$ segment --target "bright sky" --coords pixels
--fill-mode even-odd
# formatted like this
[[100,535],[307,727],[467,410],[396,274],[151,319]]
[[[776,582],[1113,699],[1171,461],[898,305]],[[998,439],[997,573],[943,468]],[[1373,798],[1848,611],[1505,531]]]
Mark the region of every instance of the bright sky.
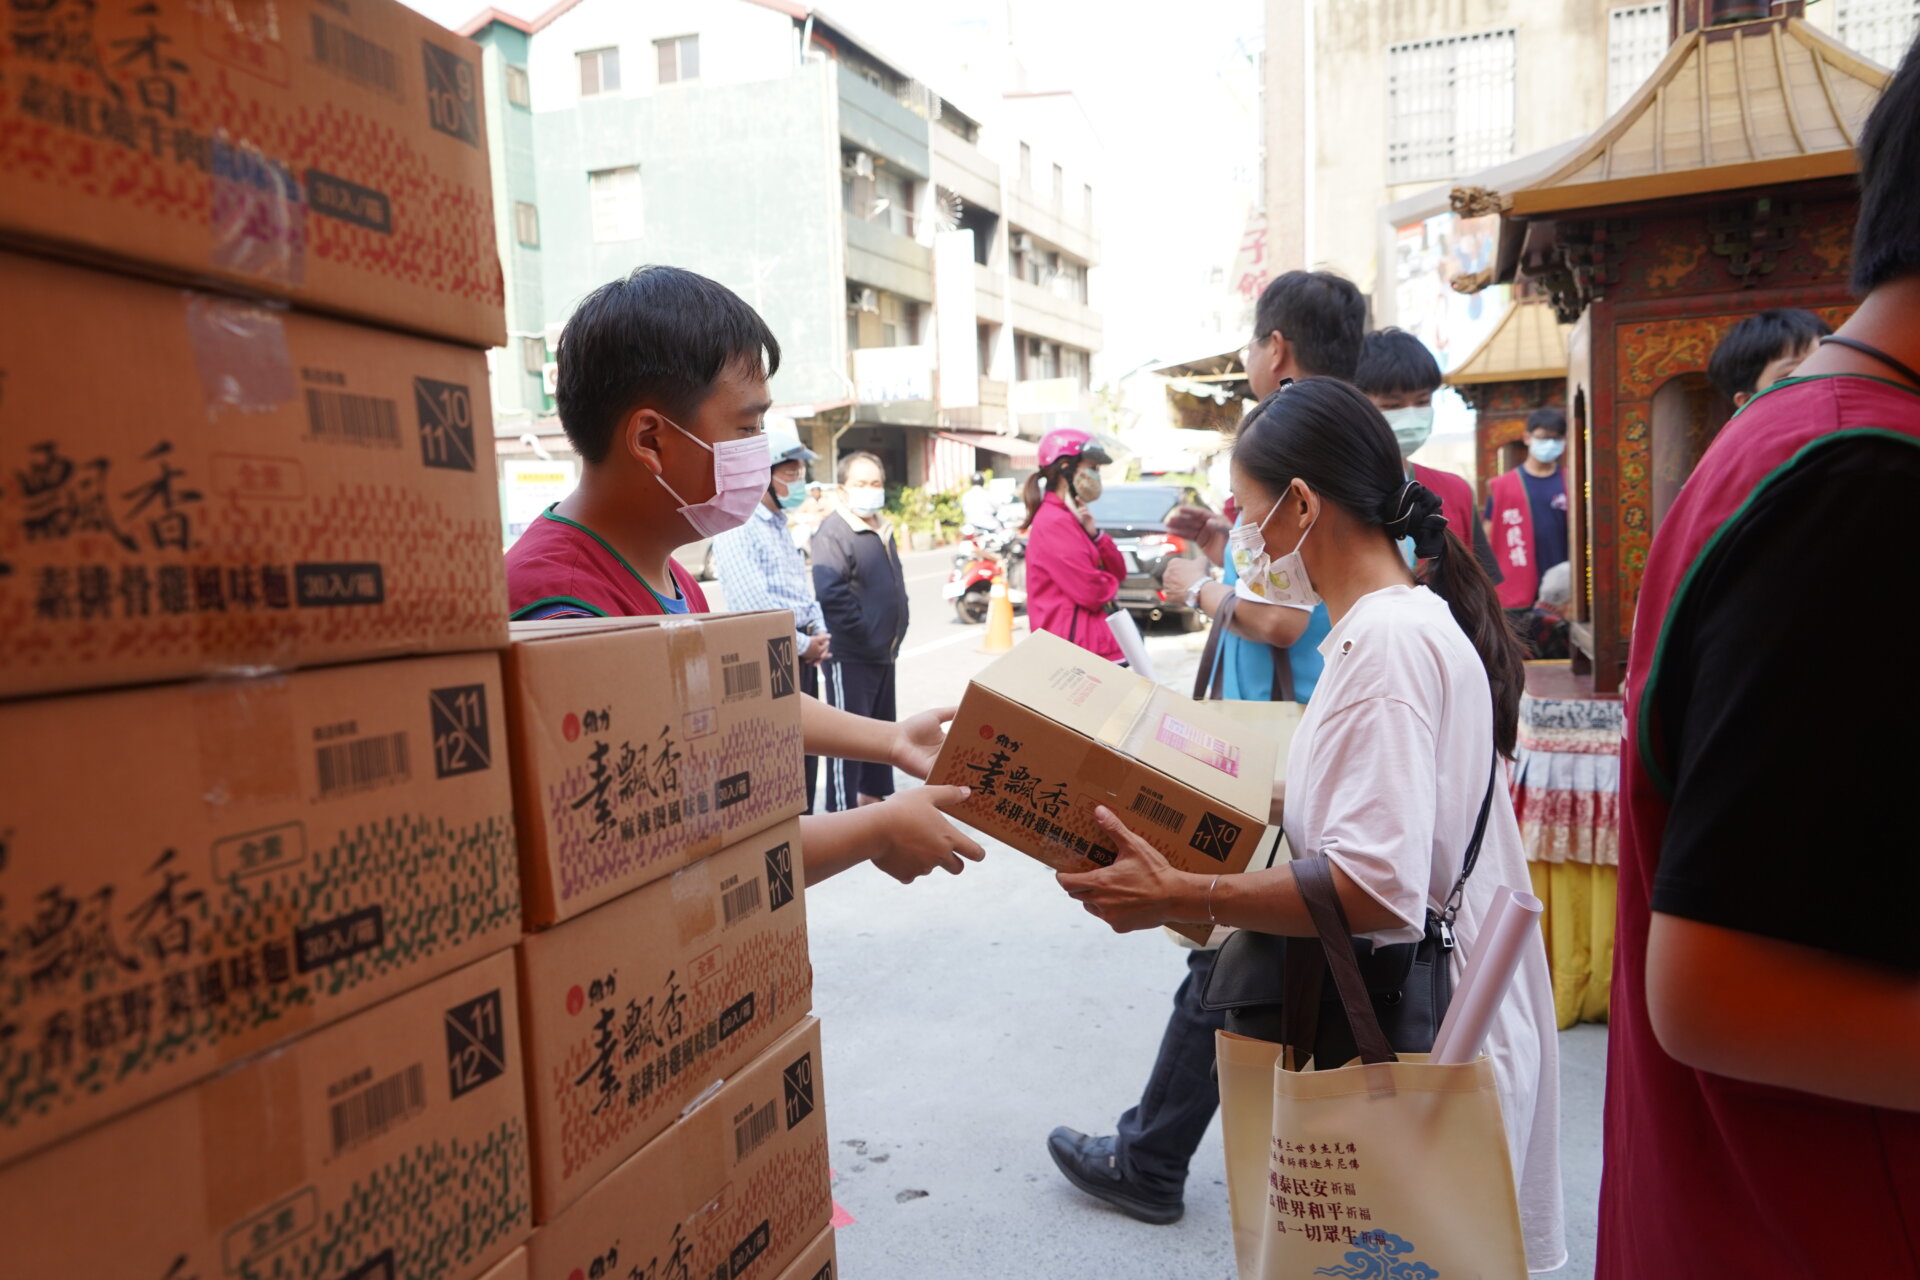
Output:
[[[1011,20],[1032,88],[1070,88],[1079,94],[1105,149],[1106,182],[1096,188],[1096,214],[1104,258],[1095,277],[1094,304],[1104,316],[1106,349],[1096,361],[1096,381],[1109,381],[1148,361],[1172,360],[1237,347],[1247,335],[1228,332],[1222,341],[1201,331],[1220,307],[1217,288],[1209,292],[1209,270],[1230,271],[1257,165],[1254,80],[1249,59],[1263,29],[1261,0],[1202,0],[1182,6],[1175,21],[1162,0],[958,0],[936,5],[904,4],[897,0],[831,0],[825,12],[940,91],[946,50],[957,36],[976,36],[995,17]],[[485,0],[406,0],[413,7],[451,27],[486,8]],[[494,7],[531,19],[547,8],[547,0],[494,0]]]

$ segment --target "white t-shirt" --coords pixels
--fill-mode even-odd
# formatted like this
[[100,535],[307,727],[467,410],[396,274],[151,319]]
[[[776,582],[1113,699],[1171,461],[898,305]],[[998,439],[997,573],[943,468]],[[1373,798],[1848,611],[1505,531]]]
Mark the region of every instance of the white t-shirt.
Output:
[[[1493,748],[1491,695],[1483,664],[1443,600],[1422,586],[1379,590],[1360,599],[1318,647],[1326,665],[1292,741],[1287,774],[1286,833],[1296,857],[1327,855],[1362,889],[1405,922],[1406,927],[1370,936],[1386,944],[1420,939],[1427,907],[1441,908],[1459,874],[1486,789]],[[1566,1262],[1560,1169],[1557,1025],[1543,941],[1524,959],[1488,1040],[1507,1129],[1531,1271],[1553,1270]],[[1451,955],[1456,984],[1500,885],[1528,892],[1530,880],[1503,762],[1476,871],[1468,882],[1455,927],[1461,943]]]

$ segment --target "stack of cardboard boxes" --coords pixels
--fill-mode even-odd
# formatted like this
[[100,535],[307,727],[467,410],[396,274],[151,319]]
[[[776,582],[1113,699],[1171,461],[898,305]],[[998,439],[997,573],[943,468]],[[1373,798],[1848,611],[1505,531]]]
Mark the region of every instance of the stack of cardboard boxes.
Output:
[[517,625],[506,665],[528,922],[520,969],[538,1227],[528,1247],[532,1280],[606,1276],[778,1277],[812,1259],[800,1280],[832,1275],[831,1200],[818,1022],[813,1017],[798,814],[803,810],[801,722],[790,615],[762,613],[689,620],[664,619]]
[[0,27],[0,671],[0,1230],[9,1274],[447,1280],[626,1275],[831,1276],[830,1200],[798,839],[800,752],[790,621],[761,616],[609,629],[550,627],[509,652],[485,357],[504,337],[476,49],[391,0],[160,4],[9,5]]

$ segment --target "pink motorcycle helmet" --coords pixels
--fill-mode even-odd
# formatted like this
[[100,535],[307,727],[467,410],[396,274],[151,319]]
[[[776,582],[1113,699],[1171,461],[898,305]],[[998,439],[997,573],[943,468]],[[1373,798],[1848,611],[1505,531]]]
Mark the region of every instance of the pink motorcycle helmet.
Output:
[[1095,441],[1091,433],[1077,428],[1064,428],[1047,433],[1040,442],[1038,450],[1038,461],[1040,468],[1045,469],[1061,458],[1076,457],[1098,465],[1110,464],[1113,460]]

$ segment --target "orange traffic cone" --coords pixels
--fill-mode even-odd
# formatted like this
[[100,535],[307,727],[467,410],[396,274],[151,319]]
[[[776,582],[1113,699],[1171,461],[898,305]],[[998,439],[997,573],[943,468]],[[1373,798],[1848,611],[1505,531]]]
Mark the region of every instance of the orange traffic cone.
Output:
[[1004,575],[996,575],[992,583],[985,639],[976,651],[981,653],[996,654],[1008,652],[1013,648],[1014,615]]

